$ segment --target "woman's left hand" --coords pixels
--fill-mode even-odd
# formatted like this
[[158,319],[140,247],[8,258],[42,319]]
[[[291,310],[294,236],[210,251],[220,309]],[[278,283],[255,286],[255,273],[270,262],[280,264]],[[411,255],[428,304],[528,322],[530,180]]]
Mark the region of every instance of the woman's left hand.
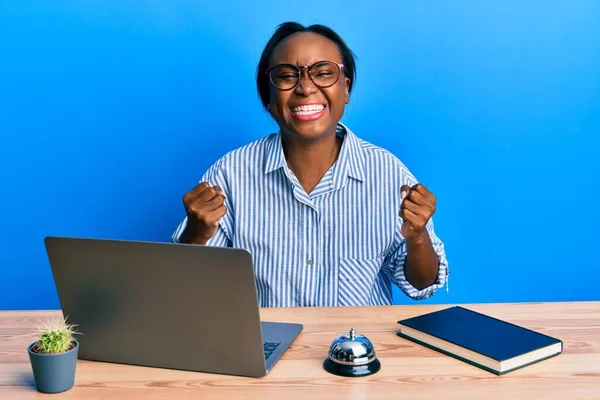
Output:
[[436,197],[423,185],[419,183],[411,187],[407,185],[401,186],[401,196],[403,200],[401,204],[401,209],[399,215],[403,221],[401,229],[401,234],[406,240],[410,240],[428,237],[426,226],[429,220],[436,210]]

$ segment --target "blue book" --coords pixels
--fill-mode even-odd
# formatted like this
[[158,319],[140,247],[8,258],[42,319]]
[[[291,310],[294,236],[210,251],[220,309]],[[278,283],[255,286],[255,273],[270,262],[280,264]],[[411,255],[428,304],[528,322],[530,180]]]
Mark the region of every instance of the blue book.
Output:
[[448,308],[399,321],[400,329],[397,335],[473,365],[495,374],[500,375],[560,354],[563,349],[563,344],[560,340],[511,323],[501,320],[458,306]]

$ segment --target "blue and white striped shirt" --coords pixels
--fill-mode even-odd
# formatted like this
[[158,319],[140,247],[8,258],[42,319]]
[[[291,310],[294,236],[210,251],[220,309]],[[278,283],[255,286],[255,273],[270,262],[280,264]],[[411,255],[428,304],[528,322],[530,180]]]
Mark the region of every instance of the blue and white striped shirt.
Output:
[[[221,187],[226,197],[227,214],[219,221],[219,229],[206,245],[248,249],[253,257],[259,304],[263,307],[389,305],[392,301],[392,282],[414,300],[427,298],[447,283],[448,269],[443,242],[435,235],[431,219],[427,228],[439,260],[439,272],[436,284],[419,291],[406,280],[403,268],[407,253],[406,241],[400,233],[403,220],[399,217],[401,185],[416,185],[416,180],[400,160],[388,151],[358,138],[344,124],[339,124],[337,131],[343,142],[338,158],[311,193],[307,194],[286,163],[280,134],[272,134],[228,153],[211,166],[201,180]],[[171,237],[172,242],[178,242],[187,222],[185,218]]]

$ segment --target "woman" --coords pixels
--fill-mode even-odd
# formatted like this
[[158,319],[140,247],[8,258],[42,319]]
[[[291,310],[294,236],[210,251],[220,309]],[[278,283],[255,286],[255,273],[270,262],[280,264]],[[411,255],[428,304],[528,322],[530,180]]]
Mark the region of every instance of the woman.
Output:
[[259,95],[264,106],[280,127],[279,131],[227,154],[210,167],[197,186],[184,195],[183,201],[187,216],[174,233],[171,241],[214,246],[231,246],[248,250],[253,256],[259,303],[263,306],[336,306],[392,304],[392,283],[397,284],[410,298],[421,299],[429,297],[446,282],[448,271],[443,244],[435,235],[431,218],[435,210],[436,199],[423,184],[419,184],[403,164],[391,153],[360,139],[340,122],[355,80],[355,63],[353,53],[335,32],[322,25],[303,26],[296,23],[285,23],[279,26],[265,47],[258,65],[256,78]]

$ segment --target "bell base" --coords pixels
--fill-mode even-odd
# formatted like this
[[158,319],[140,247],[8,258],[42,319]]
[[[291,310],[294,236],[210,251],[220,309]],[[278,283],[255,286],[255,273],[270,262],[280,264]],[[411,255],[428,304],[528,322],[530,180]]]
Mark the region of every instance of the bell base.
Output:
[[338,364],[328,358],[324,361],[323,366],[325,370],[331,373],[339,376],[350,377],[361,377],[370,375],[374,374],[380,370],[381,365],[379,360],[377,358],[368,364],[357,366],[351,366]]

